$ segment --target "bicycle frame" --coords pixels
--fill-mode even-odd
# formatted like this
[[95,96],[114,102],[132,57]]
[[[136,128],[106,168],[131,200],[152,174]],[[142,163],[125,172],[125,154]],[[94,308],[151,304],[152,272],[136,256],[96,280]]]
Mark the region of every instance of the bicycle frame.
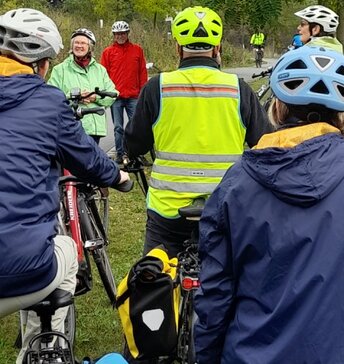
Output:
[[[78,196],[77,187],[75,186],[75,182],[65,182],[65,191],[66,205],[68,220],[68,225],[70,230],[70,234],[75,243],[77,248],[78,256],[79,269],[77,275],[78,280],[78,284],[76,289],[75,296],[83,294],[91,290],[92,286],[92,280],[90,268],[90,263],[87,255],[84,251],[84,244],[83,239],[81,233],[80,220],[78,208]],[[70,172],[65,169],[64,168],[63,173],[64,176],[72,176]]]

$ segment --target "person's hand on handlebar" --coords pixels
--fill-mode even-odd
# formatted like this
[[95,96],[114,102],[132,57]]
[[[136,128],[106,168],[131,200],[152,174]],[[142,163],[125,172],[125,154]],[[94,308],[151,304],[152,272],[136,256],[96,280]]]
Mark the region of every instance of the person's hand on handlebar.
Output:
[[129,173],[125,172],[121,170],[120,171],[120,176],[121,176],[120,180],[118,184],[121,184],[125,182],[130,180],[130,176]]
[[85,90],[81,92],[81,96],[82,98],[80,102],[84,104],[88,104],[93,103],[96,101],[96,94],[94,93],[91,95],[87,97],[84,97],[90,94],[91,92],[87,90]]

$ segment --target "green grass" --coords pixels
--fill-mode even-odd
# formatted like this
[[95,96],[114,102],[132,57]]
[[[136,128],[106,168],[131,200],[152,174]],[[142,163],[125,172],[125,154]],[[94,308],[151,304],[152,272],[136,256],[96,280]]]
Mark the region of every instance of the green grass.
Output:
[[[84,295],[75,298],[77,314],[76,355],[79,359],[84,356],[95,358],[112,351],[121,351],[123,339],[123,334],[116,309],[112,308],[101,283],[96,267],[93,266],[93,289]],[[112,190],[110,194],[110,218],[109,233],[110,243],[108,251],[117,285],[126,274],[132,265],[140,256],[143,248],[145,221],[146,217],[145,210],[145,198],[136,183],[134,189],[129,193],[122,193]],[[13,364],[18,351],[13,347],[18,331],[18,314],[13,314],[1,320],[0,329],[0,364]]]

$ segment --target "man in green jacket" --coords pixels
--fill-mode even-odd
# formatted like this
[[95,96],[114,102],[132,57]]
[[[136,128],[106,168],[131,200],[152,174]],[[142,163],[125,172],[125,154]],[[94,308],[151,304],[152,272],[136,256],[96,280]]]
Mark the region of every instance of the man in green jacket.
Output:
[[[89,30],[85,28],[80,28],[73,32],[71,38],[71,54],[60,64],[54,67],[48,83],[58,87],[69,97],[72,88],[80,88],[82,96],[86,95],[93,91],[97,87],[101,90],[112,92],[118,92],[115,88],[115,86],[109,77],[106,70],[101,64],[97,63],[92,54],[96,41],[94,34]],[[98,144],[101,137],[106,136],[107,132],[106,115],[88,114],[83,117],[82,122],[85,132],[93,138]],[[114,98],[106,97],[102,99],[95,94],[82,100],[83,104],[82,107],[95,107],[99,106],[110,107],[114,101]]]

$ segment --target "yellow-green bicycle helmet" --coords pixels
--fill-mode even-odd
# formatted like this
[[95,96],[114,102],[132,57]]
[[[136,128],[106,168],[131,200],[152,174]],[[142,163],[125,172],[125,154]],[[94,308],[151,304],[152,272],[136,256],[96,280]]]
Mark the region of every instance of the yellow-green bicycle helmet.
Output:
[[208,8],[199,6],[188,7],[176,15],[172,25],[172,34],[179,45],[184,46],[195,44],[203,44],[213,46],[219,45],[221,41],[223,29],[221,19],[217,13]]

